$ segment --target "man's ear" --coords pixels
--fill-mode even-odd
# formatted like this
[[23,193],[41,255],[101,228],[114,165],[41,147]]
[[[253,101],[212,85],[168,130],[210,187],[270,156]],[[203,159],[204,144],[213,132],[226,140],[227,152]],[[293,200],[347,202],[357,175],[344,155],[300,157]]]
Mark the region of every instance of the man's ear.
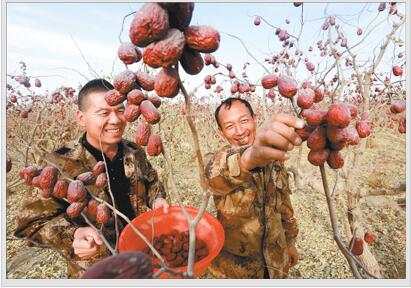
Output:
[[81,110],[77,110],[76,112],[76,116],[77,124],[82,127],[85,127],[85,116]]

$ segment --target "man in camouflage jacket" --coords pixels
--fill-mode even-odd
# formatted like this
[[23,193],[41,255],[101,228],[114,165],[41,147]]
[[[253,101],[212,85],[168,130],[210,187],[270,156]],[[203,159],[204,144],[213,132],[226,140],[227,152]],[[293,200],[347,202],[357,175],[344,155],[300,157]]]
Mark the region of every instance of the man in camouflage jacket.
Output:
[[298,258],[295,242],[298,233],[298,229],[290,199],[290,191],[288,183],[288,175],[282,162],[289,158],[288,152],[296,145],[301,145],[301,140],[292,128],[302,128],[303,122],[289,115],[280,114],[274,117],[256,129],[255,115],[249,103],[239,98],[228,98],[218,107],[215,114],[217,122],[223,135],[231,144],[208,156],[206,160],[207,164],[205,173],[212,191],[217,211],[217,216],[225,231],[225,241],[222,251],[210,265],[209,272],[216,278],[287,278],[289,267],[297,264]]
[[[108,164],[113,163],[113,166],[108,165],[113,194],[121,192],[124,196],[121,201],[115,205],[121,211],[122,206],[131,207],[123,213],[132,218],[144,212],[149,208],[157,208],[163,206],[165,211],[168,207],[163,186],[147,158],[144,149],[127,140],[121,138],[124,131],[125,122],[122,116],[124,109],[123,103],[113,108],[107,105],[104,99],[105,92],[112,87],[106,80],[96,79],[87,83],[79,94],[85,108],[79,105],[79,109],[91,113],[97,107],[106,109],[103,116],[95,119],[109,117],[108,124],[115,132],[109,131],[101,137],[103,144],[112,144],[116,146],[115,152],[111,158],[109,150],[104,149]],[[52,197],[46,199],[40,196],[37,190],[33,190],[29,194],[19,214],[15,236],[28,239],[34,242],[53,248],[66,258],[69,278],[79,278],[86,268],[103,258],[111,254],[96,231],[86,223],[82,217],[70,218],[66,213],[68,203],[63,200]],[[59,149],[44,156],[43,161],[44,166],[54,166],[66,177],[73,179],[80,174],[87,171],[91,171],[102,153],[96,147],[95,140],[93,143],[93,134],[102,132],[95,131],[89,125],[85,125],[86,132],[79,140],[67,143]],[[112,215],[109,222],[103,226],[101,231],[113,248],[116,242],[114,219]],[[112,204],[107,188],[102,190],[90,184],[86,189],[94,195]],[[87,217],[96,227],[100,227],[85,208],[83,211]],[[119,232],[124,228],[125,222],[118,217]],[[95,124],[92,120],[89,124]]]

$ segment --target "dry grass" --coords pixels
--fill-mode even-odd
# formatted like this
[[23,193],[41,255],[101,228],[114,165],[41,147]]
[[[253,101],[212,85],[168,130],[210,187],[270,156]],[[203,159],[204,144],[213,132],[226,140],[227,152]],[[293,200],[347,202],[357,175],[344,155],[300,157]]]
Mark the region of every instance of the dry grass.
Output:
[[[347,263],[333,240],[325,197],[322,191],[307,185],[292,194],[295,215],[299,222],[300,232],[296,244],[300,255],[300,260],[296,267],[291,269],[290,278],[328,279],[353,278]],[[376,235],[376,241],[370,248],[379,263],[384,278],[405,278],[406,219],[405,211],[396,204],[396,199],[404,197],[405,191],[393,196],[377,196],[362,198],[361,207],[364,214],[363,224],[366,230],[373,231]],[[395,190],[401,183],[405,183],[405,137],[393,129],[376,129],[369,146],[360,157],[359,163],[352,172],[354,176],[350,185],[351,189],[369,191],[378,189]],[[197,164],[193,149],[192,140],[187,124],[178,107],[168,108],[164,105],[162,111],[164,120],[155,127],[156,132],[160,133],[173,161],[175,179],[185,204],[199,207],[200,191],[197,170]],[[21,241],[7,240],[7,278],[66,278],[65,261],[56,253],[48,249],[29,247]],[[211,111],[206,109],[198,109],[195,113],[197,126],[199,130],[203,154],[213,151],[223,143],[216,132]],[[7,191],[7,236],[12,237],[16,216],[25,194],[26,187],[21,185]],[[306,159],[307,149],[304,143],[302,165],[302,169],[306,177],[320,181],[319,169],[310,165]],[[18,168],[23,162],[20,155],[7,150],[14,163],[13,169],[7,176],[8,185],[16,179]],[[165,183],[168,176],[162,156],[150,159]],[[342,207],[337,207],[340,224],[347,220]],[[125,138],[133,140],[134,124],[130,126]],[[8,145],[21,146],[17,136],[13,139],[8,139]],[[329,181],[332,186],[336,173],[328,169]],[[295,150],[288,165],[295,165],[298,154]],[[214,204],[211,199],[208,209],[210,213],[215,214]],[[346,201],[345,196],[340,194],[339,201]],[[14,130],[8,129],[7,133],[19,134]],[[348,160],[352,158],[352,153],[347,151]],[[342,237],[346,241],[343,229],[341,224]],[[338,185],[337,190],[342,192],[342,185]],[[7,117],[16,117],[10,113]],[[28,132],[31,126],[27,125]],[[78,136],[73,134],[71,138]]]

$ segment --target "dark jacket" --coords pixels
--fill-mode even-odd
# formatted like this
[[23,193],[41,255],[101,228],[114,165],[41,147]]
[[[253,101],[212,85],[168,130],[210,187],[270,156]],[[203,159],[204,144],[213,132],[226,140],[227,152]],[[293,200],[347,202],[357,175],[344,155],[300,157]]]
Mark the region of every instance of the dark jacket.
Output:
[[[30,239],[38,243],[48,245],[59,251],[67,260],[69,278],[79,278],[86,268],[102,258],[110,255],[109,250],[102,244],[98,254],[87,260],[79,259],[74,253],[72,246],[74,231],[79,227],[88,226],[82,217],[70,218],[65,212],[68,205],[65,201],[52,197],[45,199],[40,196],[37,189],[32,189],[29,193],[19,214],[15,236]],[[146,156],[144,149],[127,140],[122,140],[119,145],[123,145],[124,167],[125,175],[130,184],[128,193],[131,205],[136,216],[146,211],[152,204],[155,199],[160,197],[165,198],[164,188],[158,177],[157,173],[152,167]],[[81,143],[81,139],[77,141],[72,141],[55,151],[45,155],[42,165],[49,167],[51,163],[71,179],[84,172],[91,171],[97,161],[94,157]],[[114,245],[115,241],[114,219],[112,216],[109,223],[104,226],[102,231],[107,239]],[[111,198],[106,187],[104,191],[90,185],[87,189],[90,193],[111,203]],[[82,210],[96,227],[100,227],[88,213],[86,209]],[[121,230],[123,225],[119,224]]]

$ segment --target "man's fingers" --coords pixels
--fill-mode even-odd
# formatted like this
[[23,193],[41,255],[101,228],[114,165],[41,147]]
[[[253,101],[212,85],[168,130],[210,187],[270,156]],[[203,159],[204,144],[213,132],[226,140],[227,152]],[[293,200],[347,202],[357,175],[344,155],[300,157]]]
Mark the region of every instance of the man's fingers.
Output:
[[89,229],[87,233],[89,235],[85,237],[88,239],[92,238],[94,243],[95,242],[98,245],[102,245],[103,243],[102,239],[101,238],[96,230],[90,227],[92,229]]
[[294,145],[300,145],[302,142],[302,140],[295,131],[294,129],[289,127],[283,123],[278,121],[276,122],[271,122],[268,130],[271,130],[281,135]]
[[299,129],[303,128],[305,124],[303,120],[296,117],[292,115],[283,113],[279,113],[274,116],[271,119],[272,122],[277,121],[281,122],[290,127],[295,128],[299,128]]
[[272,130],[266,130],[261,140],[262,140],[262,144],[265,146],[272,146],[277,149],[287,151],[290,146],[288,145],[290,144],[292,145],[289,140],[284,137],[280,134]]
[[75,254],[81,258],[88,257],[92,256],[93,255],[97,252],[97,246],[93,247],[95,248],[89,249],[77,249],[75,250]]
[[75,243],[73,243],[76,249],[91,249],[96,244],[94,240],[90,241],[86,239],[78,239],[80,240],[75,240]]
[[270,147],[264,146],[258,148],[259,158],[269,160],[275,160],[284,161],[289,159],[290,157],[289,153],[281,150]]

